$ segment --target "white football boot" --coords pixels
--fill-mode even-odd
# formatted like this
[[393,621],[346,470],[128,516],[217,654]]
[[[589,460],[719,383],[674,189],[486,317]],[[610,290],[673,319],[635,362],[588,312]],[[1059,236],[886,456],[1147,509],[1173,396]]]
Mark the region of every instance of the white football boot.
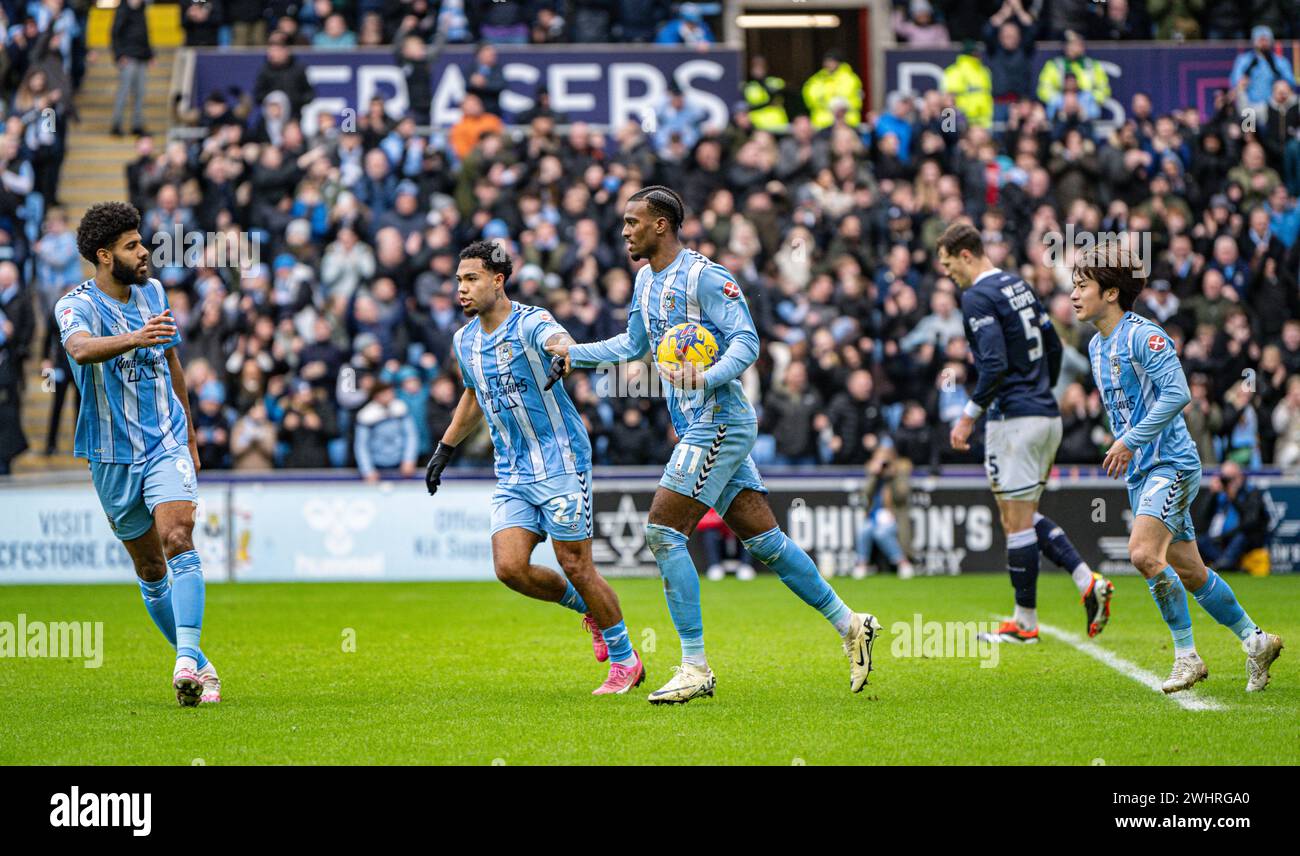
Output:
[[1260,691],[1266,688],[1270,680],[1269,669],[1273,662],[1277,659],[1284,647],[1282,639],[1277,634],[1265,634],[1266,640],[1263,648],[1259,653],[1251,655],[1248,650],[1247,663],[1248,681],[1246,687],[1246,692],[1253,692]]
[[854,613],[849,635],[843,641],[844,650],[850,661],[851,681],[851,692],[859,693],[867,683],[873,667],[873,647],[881,625],[873,615],[865,613]]
[[1191,688],[1195,683],[1204,680],[1208,677],[1208,668],[1196,652],[1176,658],[1169,677],[1165,680],[1162,686],[1163,692],[1167,694],[1177,692]]
[[674,676],[670,681],[658,690],[651,692],[647,700],[652,704],[682,704],[699,697],[712,697],[715,691],[716,679],[710,668],[683,663],[682,666],[673,666]]

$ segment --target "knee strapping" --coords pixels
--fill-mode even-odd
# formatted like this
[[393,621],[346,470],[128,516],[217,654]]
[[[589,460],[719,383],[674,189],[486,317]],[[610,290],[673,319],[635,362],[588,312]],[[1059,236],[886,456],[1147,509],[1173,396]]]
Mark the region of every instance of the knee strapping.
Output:
[[167,564],[174,578],[192,572],[199,572],[201,568],[200,558],[195,550],[190,550],[174,556],[167,560]]
[[675,547],[685,547],[688,539],[686,535],[670,527],[652,523],[645,526],[645,537],[647,545],[658,560],[663,554]]
[[742,542],[747,550],[765,564],[772,565],[780,556],[785,546],[785,537],[778,526]]

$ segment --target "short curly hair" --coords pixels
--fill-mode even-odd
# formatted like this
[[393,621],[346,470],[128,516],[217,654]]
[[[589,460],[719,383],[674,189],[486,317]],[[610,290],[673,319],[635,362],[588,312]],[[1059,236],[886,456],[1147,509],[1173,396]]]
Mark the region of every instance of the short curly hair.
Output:
[[502,274],[505,281],[509,280],[513,272],[513,262],[508,251],[504,245],[495,241],[483,240],[477,240],[463,248],[459,255],[460,260],[471,259],[481,259],[484,268],[493,274]]
[[77,227],[77,245],[79,254],[91,264],[97,264],[96,253],[101,249],[110,248],[124,233],[136,230],[140,227],[141,218],[137,209],[130,204],[112,201],[93,204],[86,212]]

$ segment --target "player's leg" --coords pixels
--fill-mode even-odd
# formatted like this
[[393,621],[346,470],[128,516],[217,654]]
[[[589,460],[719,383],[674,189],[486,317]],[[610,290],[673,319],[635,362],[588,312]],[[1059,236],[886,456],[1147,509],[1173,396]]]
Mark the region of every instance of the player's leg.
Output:
[[644,666],[631,644],[629,633],[623,619],[617,595],[595,568],[591,551],[591,538],[587,537],[581,540],[564,540],[556,538],[553,543],[557,558],[565,574],[591,607],[590,618],[598,629],[605,644],[610,666],[609,674],[600,687],[593,691],[594,695],[623,694],[642,683],[645,678]]
[[181,705],[188,706],[199,703],[205,691],[202,669],[210,665],[202,655],[200,643],[205,603],[205,584],[199,556],[193,545],[192,537],[195,509],[194,503],[188,500],[174,500],[156,504],[153,513],[159,541],[172,577],[172,605],[175,624],[177,658],[173,676],[173,683]]
[[1204,610],[1219,623],[1230,629],[1241,641],[1247,656],[1247,692],[1263,690],[1270,681],[1269,669],[1281,652],[1283,644],[1279,635],[1267,633],[1255,624],[1239,603],[1231,587],[1212,569],[1205,566],[1199,551],[1189,515],[1184,514],[1174,519],[1174,525],[1181,530],[1169,548],[1167,553],[1169,562],[1182,580],[1186,589]]
[[[1208,676],[1208,671],[1196,650],[1184,583],[1178,572],[1169,563],[1168,553],[1174,534],[1166,523],[1166,509],[1175,501],[1183,485],[1171,468],[1159,467],[1150,473],[1144,481],[1130,486],[1129,490],[1134,519],[1128,546],[1132,563],[1146,580],[1154,600],[1171,633],[1175,649],[1175,662],[1169,678],[1162,684],[1166,693],[1186,689]],[[1192,577],[1191,584],[1199,586],[1204,580]]]
[[608,648],[595,618],[591,615],[587,603],[571,581],[554,569],[530,562],[533,550],[543,539],[541,509],[528,500],[512,498],[503,502],[499,501],[493,507],[492,549],[494,568],[497,578],[510,589],[531,598],[560,605],[583,616],[582,627],[591,637],[594,656],[599,663],[608,659]]
[[591,473],[587,471],[549,478],[530,487],[527,494],[535,504],[538,527],[552,538],[556,557],[577,600],[586,606],[583,625],[592,636],[596,658],[600,663],[612,658],[610,678],[595,694],[622,693],[644,680],[644,669],[632,648],[616,594],[596,569],[592,560],[591,539],[593,531]]
[[[162,452],[143,464],[142,495],[156,526],[163,553],[172,577],[172,605],[175,622],[177,658],[172,679],[178,700],[184,706],[199,704],[205,692],[204,680],[210,680],[214,688],[218,686],[214,667],[203,659],[200,642],[205,604],[205,585],[200,558],[194,547],[192,536],[198,498],[195,470],[187,449],[180,448]],[[206,668],[207,675],[199,673]]]
[[982,636],[990,642],[1037,643],[1036,588],[1039,569],[1039,555],[1037,533],[1033,526],[1033,515],[1036,510],[1042,476],[1041,463],[1029,447],[1026,435],[1031,418],[1007,419],[989,419],[985,427],[985,470],[998,507],[1000,519],[1007,545],[1007,569],[1013,587],[1015,608],[1013,618],[1003,623],[996,632]]
[[492,548],[494,568],[498,580],[512,590],[531,598],[561,605],[584,615],[589,611],[586,603],[573,585],[559,572],[548,567],[530,563],[531,555],[536,545],[543,540],[543,535],[526,528],[511,526],[492,533]]
[[[189,470],[189,488],[180,483],[182,472],[169,462],[171,470],[145,465],[91,463],[92,481],[116,536],[120,539],[131,558],[138,578],[145,607],[158,629],[175,649],[178,641],[174,592],[174,575],[171,571],[163,537],[165,521],[156,522],[153,513],[161,496],[184,497],[192,526],[193,505],[190,497],[198,496],[193,489],[193,471]],[[187,678],[184,695],[178,691],[178,701],[187,706],[197,701]],[[210,668],[205,656],[196,646],[196,661],[198,668]],[[165,472],[176,472],[177,479],[166,477]]]
[[1006,537],[1007,570],[1014,592],[1014,612],[1011,619],[1002,623],[995,633],[981,635],[987,641],[1026,644],[1035,644],[1039,641],[1036,606],[1037,580],[1040,567],[1037,533],[1033,525],[1033,517],[1037,504],[1037,499],[1010,499],[998,497],[999,518]]
[[851,665],[851,692],[859,692],[866,684],[873,666],[872,657],[874,643],[880,628],[878,620],[870,613],[856,613],[848,607],[819,572],[813,559],[780,529],[752,463],[747,460],[715,506],[729,526],[737,535],[750,553],[776,572],[784,584],[807,604],[817,610],[839,633]]
[[706,504],[660,485],[653,498],[646,528],[646,540],[660,572],[669,613],[680,640],[683,665],[707,671],[708,665],[704,645],[699,575],[687,546],[688,538],[708,508]]
[[122,542],[133,562],[146,609],[156,626],[174,649],[176,644],[175,622],[172,604],[172,583],[156,527],[150,519],[149,529],[137,537]]
[[574,503],[567,503],[562,486],[555,486],[552,480],[545,480],[530,486],[498,486],[492,497],[491,523],[494,569],[499,580],[513,590],[532,598],[555,603],[585,615],[589,612],[587,605],[575,587],[562,575],[553,569],[530,563],[533,548],[547,536],[549,515],[564,514],[563,505],[580,503],[580,495]]

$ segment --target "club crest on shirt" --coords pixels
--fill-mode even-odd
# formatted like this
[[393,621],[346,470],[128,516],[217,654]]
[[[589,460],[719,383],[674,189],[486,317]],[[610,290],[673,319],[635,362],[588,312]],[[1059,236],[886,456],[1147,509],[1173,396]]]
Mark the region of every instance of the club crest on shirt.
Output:
[[741,291],[737,283],[733,281],[726,281],[723,286],[722,289],[724,296],[730,299],[735,299],[739,297],[741,293]]
[[1148,349],[1154,352],[1158,352],[1164,349],[1167,343],[1164,337],[1158,334],[1152,334],[1148,340]]
[[513,356],[513,351],[510,341],[501,342],[497,347],[497,357],[498,363],[510,363]]
[[1119,356],[1112,355],[1110,358],[1110,368],[1113,381],[1117,383],[1119,382],[1121,375],[1121,362]]
[[669,290],[664,297],[664,308],[668,311],[672,311],[675,307],[675,292]]

